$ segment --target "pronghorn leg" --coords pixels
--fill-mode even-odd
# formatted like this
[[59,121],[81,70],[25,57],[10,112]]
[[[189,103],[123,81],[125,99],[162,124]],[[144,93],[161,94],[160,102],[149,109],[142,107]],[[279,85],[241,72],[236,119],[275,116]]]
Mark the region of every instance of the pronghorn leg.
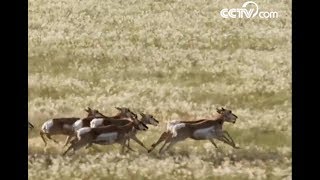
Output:
[[84,148],[86,149],[90,148],[92,145],[92,143],[88,143],[86,147]]
[[125,145],[129,150],[130,146],[130,139],[129,137],[126,141],[127,144]]
[[121,144],[120,142],[121,146],[120,154],[124,154],[124,153],[126,142],[127,139],[123,140],[122,140]]
[[63,156],[65,156],[67,152],[71,150],[73,148],[74,144],[71,144],[68,148],[62,155]]
[[227,131],[223,131],[223,133],[227,135],[227,136],[228,137],[223,136],[227,139],[227,137],[229,138],[232,144],[231,146],[232,146],[237,149],[241,148],[236,146],[234,141]]
[[63,156],[69,151],[70,151],[72,148],[74,152],[86,145],[90,142],[91,144],[91,137],[87,136],[88,137],[84,137],[78,141],[71,144],[66,151],[62,154]]
[[217,139],[231,146],[236,149],[239,149],[239,147],[236,147],[234,143],[230,141],[227,137],[223,135],[223,136]]
[[222,142],[227,144],[230,145],[233,143],[227,138],[226,137],[224,134],[221,134],[221,136],[216,138],[217,140],[222,141]]
[[46,137],[51,140],[57,144],[60,143],[58,141],[50,137],[52,136],[50,134],[46,134]]
[[166,140],[165,142],[159,150],[159,154],[161,154],[163,149],[168,142]]
[[156,146],[167,138],[170,133],[168,132],[163,132],[157,142],[152,144],[151,146],[155,148]]
[[218,148],[218,147],[214,141],[213,139],[209,139],[209,141],[216,147],[214,148]]
[[130,146],[130,138],[129,138],[126,140],[127,144],[126,142],[125,147],[127,147],[128,151],[125,152],[128,153],[130,151],[135,152],[135,150],[133,150]]
[[[130,151],[134,152],[136,151],[132,149],[129,144],[129,140],[131,139],[129,139],[124,142],[128,142],[127,144],[125,143],[124,146],[129,150],[124,153],[128,153]],[[122,145],[122,144],[121,143],[121,145]]]
[[227,131],[223,131],[223,135],[224,133],[227,137],[227,139],[228,137],[230,141],[235,144],[233,139],[231,137]]
[[62,155],[65,156],[67,152],[71,150],[72,148],[74,153],[75,152],[77,147],[78,150],[80,148],[79,144],[81,143],[81,140],[78,141],[72,141],[70,146],[68,148]]
[[162,151],[166,144],[168,144],[172,139],[170,136],[166,138],[165,142],[161,148],[160,147],[159,153],[161,154]]
[[131,151],[134,152],[136,151],[134,150],[128,145],[125,146]]
[[90,145],[92,145],[92,139],[93,139],[91,135],[86,135],[88,136],[83,137],[76,142],[74,148],[73,147],[73,152],[74,152],[83,147],[89,144]]
[[170,143],[163,152],[166,151],[167,151],[174,145],[179,141],[177,140],[172,140]]
[[151,147],[148,151],[149,154],[158,144],[159,144],[163,141],[167,139],[166,138],[171,134],[168,132],[163,132],[157,142],[152,144]]
[[69,142],[72,144],[76,143],[78,139],[76,137],[74,138]]
[[47,145],[47,143],[44,137],[44,133],[41,131],[40,130],[40,135],[42,139],[45,144],[45,148]]
[[141,146],[144,147],[148,152],[148,148],[146,147],[145,146],[135,135],[132,137],[130,138],[132,139],[136,142]]
[[66,138],[65,143],[63,147],[67,146],[67,145],[70,141],[72,137],[72,135],[70,135]]

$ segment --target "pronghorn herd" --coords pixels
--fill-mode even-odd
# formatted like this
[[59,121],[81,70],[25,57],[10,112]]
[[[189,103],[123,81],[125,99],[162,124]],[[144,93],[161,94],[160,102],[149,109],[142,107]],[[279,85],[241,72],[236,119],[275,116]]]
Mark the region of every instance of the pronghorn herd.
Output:
[[[46,147],[47,144],[46,139],[47,138],[57,143],[59,143],[50,137],[53,135],[66,135],[67,137],[64,146],[70,144],[66,151],[62,154],[64,155],[73,149],[73,153],[83,147],[89,148],[92,144],[107,145],[117,143],[121,145],[121,153],[123,153],[126,147],[129,150],[134,151],[130,146],[129,141],[131,139],[136,142],[144,148],[150,153],[159,144],[164,141],[164,143],[160,149],[159,153],[166,151],[178,142],[190,138],[196,140],[209,140],[217,149],[217,146],[213,139],[216,139],[225,143],[235,148],[240,148],[235,145],[233,140],[227,131],[223,130],[223,123],[226,122],[235,123],[238,117],[230,110],[222,108],[217,108],[217,113],[212,119],[203,119],[192,121],[184,121],[174,120],[167,123],[166,131],[162,133],[159,139],[148,149],[135,135],[140,131],[146,131],[149,125],[157,126],[160,123],[150,114],[139,113],[141,118],[128,108],[122,107],[115,107],[120,112],[114,116],[105,116],[97,110],[88,107],[85,111],[89,114],[84,118],[75,117],[50,119],[43,124],[40,131],[40,135]],[[29,127],[33,128],[33,126],[29,121]]]

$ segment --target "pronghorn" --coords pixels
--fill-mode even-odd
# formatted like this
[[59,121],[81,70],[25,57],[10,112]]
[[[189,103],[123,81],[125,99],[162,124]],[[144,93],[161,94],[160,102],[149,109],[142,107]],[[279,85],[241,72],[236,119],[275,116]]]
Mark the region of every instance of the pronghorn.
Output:
[[222,126],[224,122],[228,122],[235,123],[237,118],[236,114],[233,114],[231,110],[226,109],[222,108],[221,109],[217,109],[218,115],[211,119],[205,119],[191,122],[189,121],[174,121],[170,123],[167,128],[169,131],[166,132],[166,135],[162,135],[159,140],[155,143],[151,147],[148,152],[150,152],[162,141],[161,138],[166,140],[165,142],[161,148],[160,147],[159,153],[161,153],[166,144],[170,143],[165,150],[167,150],[175,144],[180,141],[190,138],[196,140],[208,140],[216,147],[217,147],[213,141],[213,138],[215,138],[226,143],[231,146],[235,148],[240,148],[235,145],[233,140],[227,131],[224,131]]
[[98,112],[100,116],[89,117],[81,119],[80,119],[74,123],[73,128],[75,132],[81,128],[86,127],[90,127],[91,121],[96,118],[97,118],[101,119],[99,118],[115,119],[129,118],[133,119],[137,119],[137,115],[131,111],[131,110],[127,108],[123,108],[115,107],[116,109],[120,111],[119,113],[114,116],[110,117],[103,115],[98,111],[96,111],[97,114]]
[[[78,120],[82,118],[75,117],[71,117],[69,118],[55,118],[48,120],[45,122],[43,124],[40,131],[40,135],[45,144],[46,147],[47,143],[44,137],[44,135],[49,139],[55,142],[56,143],[58,143],[59,142],[51,138],[51,135],[69,135],[73,134],[73,132],[72,125]],[[96,115],[94,114],[100,113],[96,110],[92,110],[89,106],[88,108],[84,110],[88,113],[87,117],[93,117]]]
[[[126,120],[118,120],[107,118],[96,118],[91,121],[90,126],[92,128],[94,128],[102,126],[114,125],[118,126],[122,126],[128,123],[130,123],[130,121]],[[159,121],[155,119],[152,115],[148,114],[140,113],[141,117],[140,121],[145,124],[147,125],[150,124],[156,126],[159,124]],[[138,130],[134,129],[131,137],[127,140],[128,142],[126,146],[129,148],[130,148],[129,142],[131,138],[132,139],[147,150],[149,149],[144,146],[144,145],[136,136],[137,131]]]
[[29,128],[33,129],[34,127],[35,126],[28,121],[28,124]]
[[[175,136],[176,134],[177,133],[173,134],[172,133],[173,129],[180,123],[197,123],[207,120],[205,119],[200,119],[202,120],[191,121],[187,121],[173,120],[167,123],[166,131],[162,133],[160,137],[157,141],[158,142],[156,142],[152,144],[150,149],[148,151],[149,153],[159,144],[163,141],[167,139],[170,136]],[[212,141],[213,145],[217,148],[217,146],[213,140]]]
[[[155,119],[152,115],[148,114],[146,114],[140,113],[141,117],[141,120],[140,121],[145,124],[148,124],[156,126],[159,124],[159,121]],[[130,144],[129,146],[130,140],[131,139],[132,139],[147,150],[148,152],[148,150],[140,140],[136,137],[137,129],[133,129],[132,135],[131,137],[127,139],[127,143],[128,142],[126,146],[127,146],[129,150],[130,148]]]
[[[122,145],[121,153],[122,152],[123,154],[124,150],[125,142],[131,135],[133,131],[133,129],[142,130],[147,130],[148,128],[145,124],[138,120],[133,120],[135,121],[131,121],[124,126],[120,126],[112,125],[94,128],[86,127],[79,129],[76,133],[77,137],[77,141],[72,141],[70,146],[68,148],[63,154],[63,156],[69,151],[73,148],[73,152],[85,146],[89,147],[93,144],[108,145],[116,143],[118,143]],[[132,150],[130,147],[128,148]]]
[[129,108],[121,107],[114,107],[121,112],[119,112],[119,113],[114,116],[110,117],[104,115],[97,110],[94,111],[95,115],[93,116],[88,117],[80,119],[79,119],[73,123],[72,127],[73,133],[68,136],[66,141],[64,145],[65,146],[70,142],[71,138],[75,136],[76,131],[84,127],[90,127],[91,121],[97,118],[102,119],[100,118],[107,119],[118,120],[124,118],[137,119],[137,115],[130,110]]

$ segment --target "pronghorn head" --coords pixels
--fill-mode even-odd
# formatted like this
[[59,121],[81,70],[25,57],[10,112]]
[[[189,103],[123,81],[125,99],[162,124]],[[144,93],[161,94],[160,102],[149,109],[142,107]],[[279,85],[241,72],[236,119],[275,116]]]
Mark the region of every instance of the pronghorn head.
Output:
[[224,121],[228,122],[235,123],[237,118],[239,118],[234,114],[233,114],[231,110],[225,109],[223,107],[219,108],[221,109],[217,108],[217,112],[221,115]]
[[127,118],[136,119],[139,117],[128,108],[122,107],[115,107],[116,109],[120,111],[118,115],[119,116]]
[[83,109],[89,114],[86,116],[90,117],[88,116],[93,116],[93,110],[89,107],[85,108],[87,109]]
[[146,131],[148,128],[146,125],[147,124],[145,124],[141,121],[136,119],[136,121],[133,121],[133,125],[135,129],[140,130]]
[[146,124],[150,124],[156,126],[159,124],[159,121],[155,119],[152,115],[148,114],[141,113],[140,112],[141,118],[142,116],[141,121]]

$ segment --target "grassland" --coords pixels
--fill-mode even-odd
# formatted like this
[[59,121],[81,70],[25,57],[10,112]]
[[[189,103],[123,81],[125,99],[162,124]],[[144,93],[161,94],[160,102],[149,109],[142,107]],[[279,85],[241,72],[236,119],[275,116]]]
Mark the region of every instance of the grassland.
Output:
[[[279,12],[279,19],[224,19],[219,16],[220,9],[227,8],[241,7],[243,1],[173,0],[125,0],[88,0],[84,1],[74,0],[29,0],[28,65],[29,100],[28,104],[30,121],[36,126],[35,130],[29,132],[28,178],[33,180],[52,179],[162,179],[218,179],[228,180],[255,179],[291,179],[291,1],[257,1],[260,8]],[[119,155],[119,145],[105,146],[96,146],[92,149],[81,150],[73,156],[61,157],[62,145],[51,144],[45,149],[38,132],[42,123],[50,118],[68,116],[85,116],[83,109],[88,106],[93,107],[108,115],[116,114],[115,106],[126,106],[135,111],[153,114],[161,123],[160,127],[150,127],[149,131],[137,135],[146,146],[150,146],[159,136],[164,129],[166,120],[183,119],[189,120],[208,117],[215,113],[215,108],[222,106],[232,109],[239,118],[235,124],[226,124],[225,128],[241,148],[237,150],[217,141],[219,149],[215,149],[209,141],[195,141],[189,140],[179,143],[163,156],[158,155],[156,151],[148,154],[140,147],[132,142],[135,152],[124,155]],[[56,137],[62,141],[65,137]]]

